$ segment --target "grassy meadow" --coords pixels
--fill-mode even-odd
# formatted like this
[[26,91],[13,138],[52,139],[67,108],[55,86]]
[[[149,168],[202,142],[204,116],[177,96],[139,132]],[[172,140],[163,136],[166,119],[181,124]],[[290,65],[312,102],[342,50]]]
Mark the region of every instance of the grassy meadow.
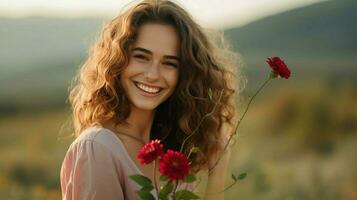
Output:
[[38,113],[22,113],[7,117],[2,117],[0,121],[1,142],[0,161],[1,159],[0,188],[0,199],[60,199],[59,178],[60,165],[70,140],[61,139],[60,130],[62,125],[65,121],[67,115],[64,110],[50,110]]

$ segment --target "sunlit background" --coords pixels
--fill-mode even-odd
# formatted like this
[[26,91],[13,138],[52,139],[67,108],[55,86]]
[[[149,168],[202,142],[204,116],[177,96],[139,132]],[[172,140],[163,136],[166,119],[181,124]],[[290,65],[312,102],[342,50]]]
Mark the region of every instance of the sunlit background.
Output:
[[[269,68],[265,62],[268,56],[281,56],[293,72],[289,80],[278,79],[270,82],[256,98],[241,126],[229,170],[236,175],[247,171],[248,176],[225,192],[227,199],[301,200],[331,199],[357,200],[357,100],[357,25],[354,21],[357,17],[357,1],[349,0],[324,1],[310,0],[258,0],[252,1],[240,0],[178,1],[204,28],[223,30],[235,51],[240,54],[241,68],[248,80],[246,88],[242,94],[243,100],[240,104],[240,110],[244,109],[249,98],[269,75]],[[71,118],[67,98],[69,84],[80,64],[84,62],[89,48],[99,34],[104,22],[117,15],[124,6],[133,3],[128,1],[98,1],[72,0],[52,1],[45,0],[5,1],[0,0],[0,199],[23,200],[60,199],[59,175],[61,163],[69,145],[73,140],[70,124]],[[227,187],[233,180],[227,178]]]

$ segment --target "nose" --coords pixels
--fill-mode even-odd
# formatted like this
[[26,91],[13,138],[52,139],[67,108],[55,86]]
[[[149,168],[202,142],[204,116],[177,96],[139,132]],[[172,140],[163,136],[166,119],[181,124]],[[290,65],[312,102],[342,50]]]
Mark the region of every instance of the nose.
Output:
[[154,81],[159,79],[160,75],[160,62],[157,60],[153,60],[151,63],[151,64],[148,68],[146,72],[145,77],[147,81]]

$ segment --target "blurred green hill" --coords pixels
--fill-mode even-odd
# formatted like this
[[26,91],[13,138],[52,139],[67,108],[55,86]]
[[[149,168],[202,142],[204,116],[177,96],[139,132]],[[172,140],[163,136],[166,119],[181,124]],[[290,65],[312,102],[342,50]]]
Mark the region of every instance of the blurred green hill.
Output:
[[228,30],[229,34],[234,36],[234,43],[239,51],[251,54],[264,54],[268,52],[280,54],[288,53],[292,57],[296,57],[314,59],[317,57],[323,57],[326,59],[334,57],[339,58],[343,56],[357,56],[357,39],[356,35],[357,31],[357,25],[351,20],[357,17],[356,9],[357,7],[357,1],[345,0],[340,1],[328,1],[296,9],[265,18],[245,26]]
[[[357,80],[357,36],[357,24],[351,20],[357,18],[357,1],[328,1],[297,9],[262,19],[244,26],[231,29],[225,31],[233,46],[242,56],[242,61],[244,65],[243,71],[247,74],[251,87],[255,87],[267,74],[265,59],[271,56],[280,56],[285,59],[294,72],[292,79],[311,79],[322,78],[335,82],[350,80]],[[0,113],[3,114],[16,112],[22,110],[37,110],[63,106],[65,102],[67,91],[70,81],[78,67],[84,60],[89,47],[98,35],[105,19],[90,18],[84,19],[65,19],[34,17],[31,18],[17,19],[0,18]]]
[[235,49],[242,54],[243,57],[248,67],[252,79],[259,77],[256,75],[265,74],[266,69],[262,66],[266,57],[275,56],[280,56],[285,59],[294,71],[293,77],[301,79],[324,78],[334,79],[334,81],[344,79],[357,80],[357,24],[351,19],[357,19],[357,1],[349,0],[343,0],[341,1],[327,1],[296,9],[265,18],[244,26],[227,30],[227,34],[231,40]]
[[0,113],[12,113],[21,110],[29,109],[34,110],[58,107],[63,107],[66,94],[66,89],[77,68],[86,56],[86,51],[100,29],[103,19],[63,19],[32,17],[33,18],[15,19],[0,18]]

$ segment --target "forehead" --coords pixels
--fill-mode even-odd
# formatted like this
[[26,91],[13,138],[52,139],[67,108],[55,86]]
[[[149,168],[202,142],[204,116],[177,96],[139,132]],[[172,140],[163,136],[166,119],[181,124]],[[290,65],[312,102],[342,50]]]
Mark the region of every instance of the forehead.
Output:
[[179,44],[179,38],[176,30],[173,26],[169,25],[160,24],[154,23],[148,23],[140,26],[137,34],[137,38],[134,44],[134,48],[137,47],[141,47],[149,50],[154,53],[152,54],[169,55],[178,56]]

